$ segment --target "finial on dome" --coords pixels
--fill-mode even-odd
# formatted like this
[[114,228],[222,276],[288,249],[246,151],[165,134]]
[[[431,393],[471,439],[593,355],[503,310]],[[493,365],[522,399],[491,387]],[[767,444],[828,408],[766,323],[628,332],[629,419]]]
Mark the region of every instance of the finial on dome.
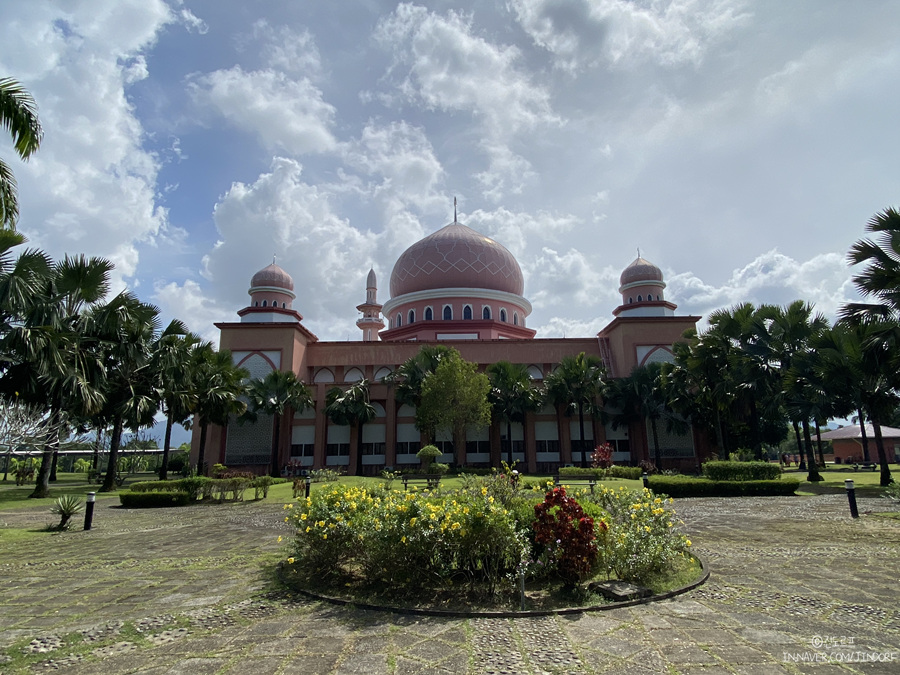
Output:
[[637,249],[637,255],[639,259],[641,256],[640,248],[638,246]]
[[276,254],[273,253],[273,265],[276,264]]
[[454,197],[454,221],[452,222],[456,223],[457,221],[457,199],[458,198]]

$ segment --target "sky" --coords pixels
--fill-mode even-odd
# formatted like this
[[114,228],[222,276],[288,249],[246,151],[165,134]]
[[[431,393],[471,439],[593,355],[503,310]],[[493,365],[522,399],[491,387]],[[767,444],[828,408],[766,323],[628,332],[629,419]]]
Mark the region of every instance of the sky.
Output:
[[875,213],[898,203],[900,91],[900,4],[893,0],[847,3],[824,0],[503,0],[461,3],[329,2],[266,0],[31,0],[0,3],[0,76],[16,77],[35,97],[45,132],[42,148],[25,164],[13,155],[8,136],[0,134],[0,155],[9,162],[20,184],[20,231],[55,258],[80,254],[108,257],[116,265],[115,282],[207,338],[216,339],[215,321],[238,321],[236,311],[247,304],[250,277],[274,258],[293,277],[303,323],[323,340],[360,340],[355,306],[364,300],[366,273],[374,267],[384,303],[392,266],[404,248],[453,220],[453,197],[459,199],[459,221],[499,241],[517,256],[534,310],[527,323],[541,337],[593,335],[613,318],[620,272],[640,253],[665,271],[668,298],[684,313],[700,315],[741,302],[786,304],[801,297],[832,319],[841,304],[856,297],[845,255]]

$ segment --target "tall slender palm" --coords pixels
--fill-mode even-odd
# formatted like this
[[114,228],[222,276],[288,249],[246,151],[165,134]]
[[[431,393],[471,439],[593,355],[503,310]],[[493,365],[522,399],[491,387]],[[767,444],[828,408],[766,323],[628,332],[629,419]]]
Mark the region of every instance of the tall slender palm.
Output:
[[491,389],[488,396],[495,417],[506,423],[507,449],[507,462],[511,467],[513,459],[512,422],[520,422],[525,430],[525,419],[528,412],[536,411],[540,406],[540,392],[532,386],[532,379],[525,364],[513,364],[507,361],[500,361],[488,366],[485,371],[491,383]]
[[582,454],[582,466],[587,467],[588,453],[585,446],[584,416],[586,411],[594,411],[598,400],[603,394],[605,369],[600,358],[582,352],[577,355],[564,357],[559,366],[546,380],[547,397],[557,408],[558,418],[561,411],[574,407],[578,414],[580,435],[579,444]]
[[[33,98],[16,80],[7,77],[0,79],[0,126],[11,134],[15,151],[22,160],[27,160],[39,147],[42,137],[42,130],[37,114],[37,107]],[[0,157],[0,227],[14,229],[19,215],[17,185],[11,168]]]
[[845,313],[866,312],[882,315],[886,312],[900,314],[900,211],[894,208],[888,208],[874,216],[867,222],[866,231],[879,235],[877,240],[863,239],[856,242],[851,248],[848,254],[848,261],[853,265],[866,263],[866,267],[860,273],[853,277],[853,282],[863,295],[876,300],[878,304],[850,304],[845,309]]
[[247,413],[252,420],[260,413],[274,416],[274,427],[270,466],[270,475],[274,477],[280,476],[280,431],[285,413],[289,410],[300,412],[313,405],[311,393],[307,386],[291,371],[272,370],[263,378],[251,381],[246,388],[249,401]]
[[167,479],[171,435],[174,424],[188,425],[192,409],[191,386],[192,372],[190,368],[193,350],[203,344],[199,337],[188,332],[183,323],[175,320],[159,335],[151,350],[151,369],[156,381],[157,393],[161,407],[166,416],[166,427],[164,435],[162,461],[159,474],[162,481]]
[[230,352],[226,350],[216,350],[208,343],[193,350],[190,367],[192,372],[191,385],[191,395],[193,410],[200,428],[199,447],[196,469],[199,474],[205,474],[205,451],[209,424],[215,424],[225,427],[233,417],[240,416],[246,412],[247,406],[241,398],[245,392],[244,380],[250,375],[246,370],[235,365]]
[[154,374],[151,367],[151,348],[159,330],[158,309],[154,306],[141,302],[129,292],[122,292],[107,303],[93,309],[87,316],[89,332],[98,338],[107,376],[103,388],[106,400],[102,414],[110,420],[112,427],[108,465],[100,491],[106,492],[115,490],[122,431],[127,427],[134,432],[150,424],[157,409],[157,397]]
[[621,412],[612,416],[613,427],[627,425],[635,420],[649,424],[654,450],[654,463],[658,469],[662,469],[662,458],[659,440],[659,423],[664,422],[668,430],[683,432],[688,428],[686,422],[669,407],[662,383],[662,364],[653,363],[635,367],[629,376],[614,381],[608,391],[608,402]]
[[368,381],[364,379],[355,383],[346,390],[336,387],[331,388],[326,394],[326,404],[323,413],[336,424],[354,426],[357,431],[357,442],[353,464],[355,475],[362,475],[363,426],[375,417],[376,411],[370,401]]

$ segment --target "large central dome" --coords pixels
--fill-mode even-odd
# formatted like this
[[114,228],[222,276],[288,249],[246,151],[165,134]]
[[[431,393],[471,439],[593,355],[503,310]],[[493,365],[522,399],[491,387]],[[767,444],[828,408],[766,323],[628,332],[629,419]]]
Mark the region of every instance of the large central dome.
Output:
[[454,222],[410,246],[398,259],[393,269],[390,282],[390,290],[392,298],[419,291],[449,288],[466,288],[495,290],[522,296],[524,289],[524,282],[520,267],[511,253],[500,244],[468,227]]

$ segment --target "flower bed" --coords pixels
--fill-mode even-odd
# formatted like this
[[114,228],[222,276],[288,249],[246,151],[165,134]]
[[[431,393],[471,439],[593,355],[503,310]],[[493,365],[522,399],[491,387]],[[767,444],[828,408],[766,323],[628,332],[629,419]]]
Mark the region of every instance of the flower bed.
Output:
[[664,571],[687,552],[690,542],[677,531],[675,516],[669,505],[647,490],[602,489],[592,496],[585,491],[568,492],[561,487],[550,490],[518,490],[504,476],[468,477],[460,489],[434,492],[392,490],[384,486],[365,487],[333,484],[285,506],[285,519],[297,529],[289,561],[292,575],[321,591],[354,589],[369,596],[418,597],[496,598],[510,595],[523,580],[533,588],[562,585],[571,588],[594,579],[615,578],[638,582]]

